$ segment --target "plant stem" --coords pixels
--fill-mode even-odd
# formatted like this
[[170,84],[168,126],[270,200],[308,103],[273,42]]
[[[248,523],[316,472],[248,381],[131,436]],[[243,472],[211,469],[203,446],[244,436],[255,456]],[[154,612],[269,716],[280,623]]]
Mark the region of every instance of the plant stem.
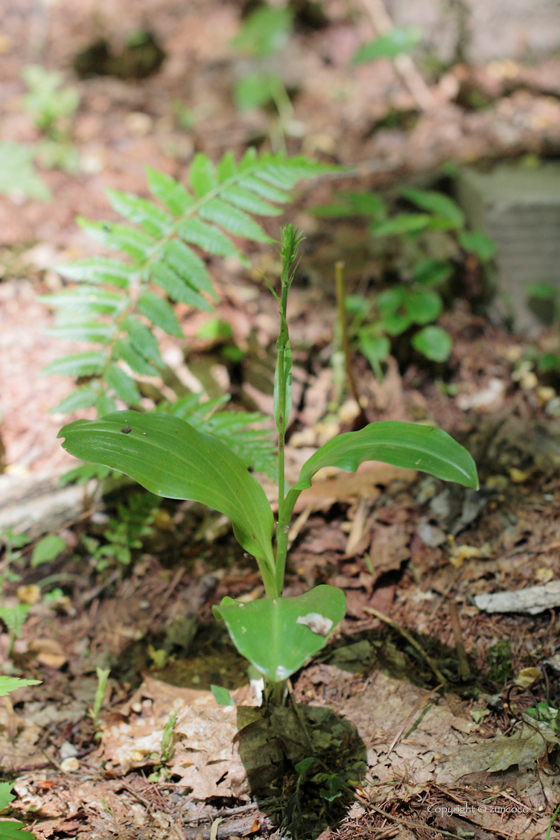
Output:
[[335,279],[338,315],[340,331],[341,348],[344,354],[346,373],[351,392],[355,401],[360,405],[360,397],[354,376],[348,332],[346,309],[345,280],[344,274],[345,268],[345,263],[340,261],[335,263]]

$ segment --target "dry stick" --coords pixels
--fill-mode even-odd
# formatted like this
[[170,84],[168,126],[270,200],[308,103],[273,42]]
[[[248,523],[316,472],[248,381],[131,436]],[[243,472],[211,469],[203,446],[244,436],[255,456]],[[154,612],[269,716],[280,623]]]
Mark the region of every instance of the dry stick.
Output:
[[[396,70],[405,83],[420,109],[426,111],[433,109],[436,104],[434,97],[422,76],[416,67],[411,57],[407,54],[401,53],[393,59]],[[389,34],[394,28],[394,24],[386,10],[383,0],[362,0],[362,4],[367,12],[374,27],[379,35]]]
[[463,638],[456,605],[454,601],[449,600],[448,604],[457,657],[458,658],[460,675],[463,682],[467,682],[471,680],[472,676],[468,661],[465,647],[463,643]]
[[415,705],[405,720],[391,744],[387,753],[387,757],[392,752],[416,714],[429,700],[436,691],[443,687],[441,683],[436,688],[432,689],[427,696],[421,698]]
[[368,802],[368,806],[385,818],[394,822],[408,829],[413,828],[424,829],[447,837],[457,838],[457,834],[449,832],[439,828],[425,824],[413,822],[396,817],[382,810],[371,802]]
[[447,685],[448,681],[441,672],[436,664],[409,632],[391,619],[375,609],[370,607],[363,607],[364,611],[375,616],[375,617],[384,622],[400,633],[417,651],[430,668],[436,677],[439,683],[443,685]]

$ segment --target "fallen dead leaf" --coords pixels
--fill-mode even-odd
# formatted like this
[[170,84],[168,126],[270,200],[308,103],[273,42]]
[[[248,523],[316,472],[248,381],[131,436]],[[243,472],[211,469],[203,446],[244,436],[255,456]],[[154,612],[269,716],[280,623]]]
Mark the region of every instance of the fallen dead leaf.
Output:
[[67,663],[68,658],[59,642],[54,639],[35,639],[30,642],[29,649],[38,654],[37,659],[41,664],[57,669],[61,668]]

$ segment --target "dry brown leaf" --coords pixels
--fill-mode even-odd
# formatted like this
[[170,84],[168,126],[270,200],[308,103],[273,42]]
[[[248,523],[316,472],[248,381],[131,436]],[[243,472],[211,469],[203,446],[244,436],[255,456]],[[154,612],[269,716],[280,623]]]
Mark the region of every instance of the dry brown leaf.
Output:
[[35,639],[30,642],[29,647],[30,650],[38,653],[37,659],[40,663],[52,668],[59,669],[63,667],[68,660],[68,658],[59,642],[55,640],[43,638],[45,639]]

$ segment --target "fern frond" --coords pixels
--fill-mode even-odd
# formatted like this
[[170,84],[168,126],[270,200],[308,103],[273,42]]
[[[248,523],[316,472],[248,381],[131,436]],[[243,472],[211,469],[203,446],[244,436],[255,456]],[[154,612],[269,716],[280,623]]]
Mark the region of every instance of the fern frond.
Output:
[[[98,349],[51,362],[44,372],[90,379],[56,408],[60,411],[95,406],[101,414],[117,400],[138,407],[140,398],[136,377],[158,377],[165,371],[154,326],[179,339],[184,336],[172,303],[182,303],[194,309],[210,312],[218,297],[206,265],[209,257],[235,257],[248,264],[232,237],[263,243],[272,241],[254,217],[277,216],[291,199],[291,190],[301,180],[310,179],[334,168],[300,156],[288,158],[281,153],[259,155],[250,148],[238,163],[229,151],[216,166],[203,154],[196,155],[190,168],[187,187],[166,174],[147,168],[148,187],[154,199],[141,198],[133,194],[111,190],[107,193],[112,207],[125,221],[116,223],[77,221],[84,231],[103,246],[126,255],[125,259],[101,256],[82,259],[56,268],[61,275],[79,285],[41,300],[57,310],[57,323],[50,334],[65,339],[91,341]],[[266,464],[267,439],[253,429],[245,437],[241,426],[255,422],[254,415],[235,414],[230,424],[228,412],[205,417],[200,426],[221,436],[229,436],[243,459],[254,466]]]

